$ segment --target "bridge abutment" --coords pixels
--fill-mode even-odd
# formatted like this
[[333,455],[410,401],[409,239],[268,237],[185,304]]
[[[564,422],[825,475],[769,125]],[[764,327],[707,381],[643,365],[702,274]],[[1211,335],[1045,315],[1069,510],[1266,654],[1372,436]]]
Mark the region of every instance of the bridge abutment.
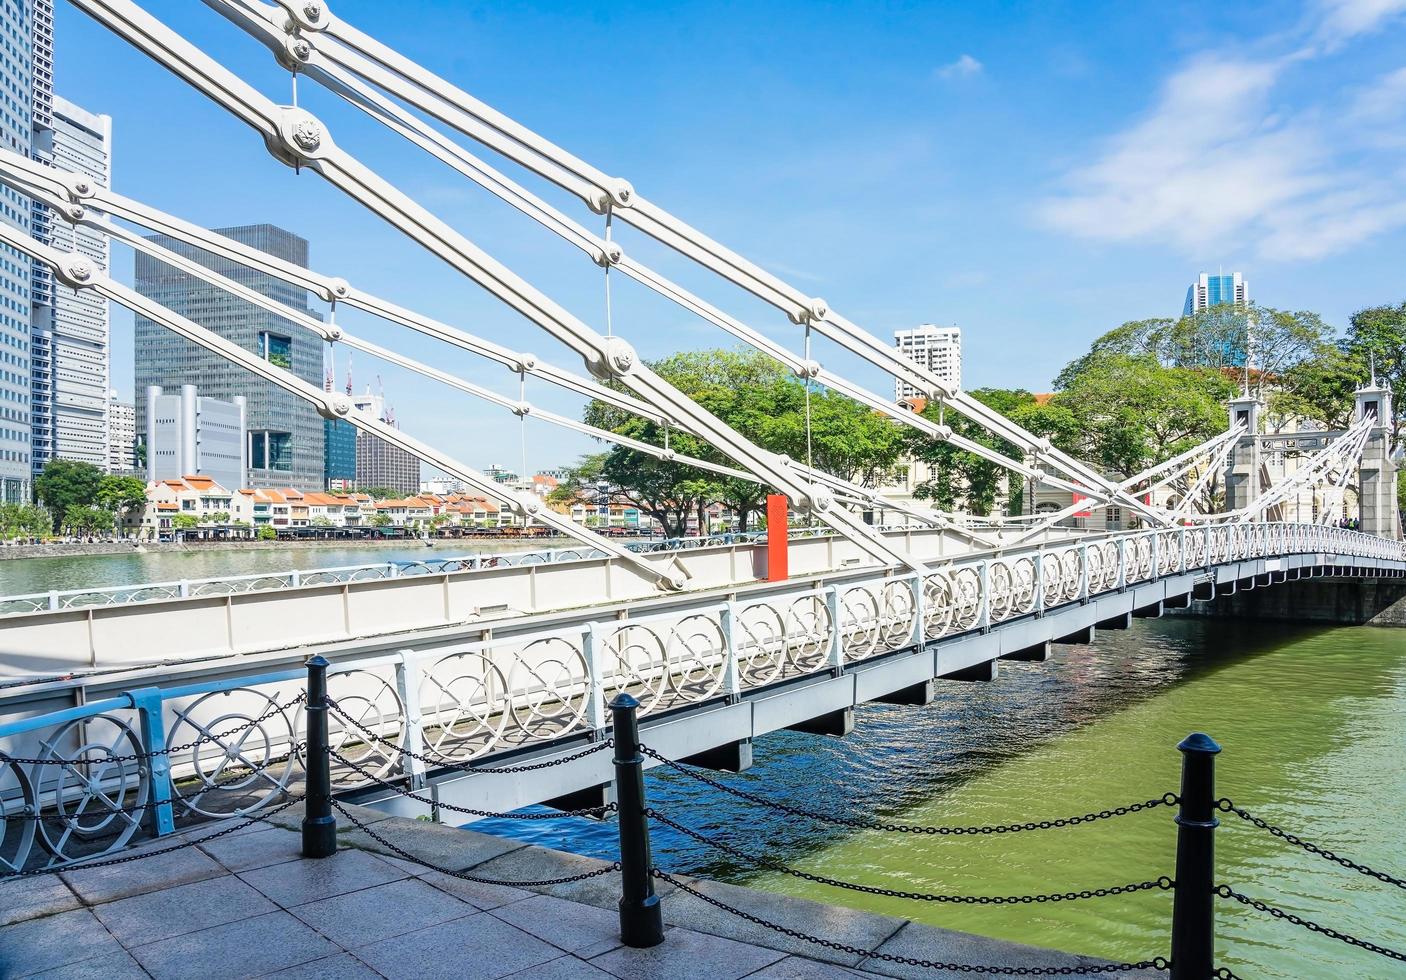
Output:
[[1365,578],[1329,575],[1280,582],[1271,587],[1243,589],[1211,599],[1195,601],[1189,611],[1193,615],[1230,618],[1288,621],[1345,625],[1373,625],[1406,626],[1406,580],[1395,578]]

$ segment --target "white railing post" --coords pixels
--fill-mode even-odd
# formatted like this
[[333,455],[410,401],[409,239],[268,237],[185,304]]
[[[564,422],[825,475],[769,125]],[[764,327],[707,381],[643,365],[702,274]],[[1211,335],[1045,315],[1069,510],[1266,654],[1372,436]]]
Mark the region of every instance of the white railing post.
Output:
[[741,682],[737,646],[738,603],[729,600],[719,611],[720,626],[724,647],[724,660],[722,678],[722,691],[734,703],[740,698]]
[[183,598],[189,596],[190,592],[190,583],[186,580],[180,580],[178,583],[178,595]]
[[399,566],[393,562],[388,562],[386,576],[389,579],[397,578],[399,574]]
[[1214,560],[1212,544],[1212,530],[1209,524],[1204,527],[1204,564],[1206,568],[1210,568],[1214,564]]
[[840,595],[837,587],[831,586],[825,589],[825,602],[831,625],[831,634],[827,662],[837,677],[844,670],[844,658]]
[[1188,530],[1184,525],[1179,532],[1179,544],[1180,558],[1178,571],[1183,572],[1187,571],[1188,563],[1187,545],[1188,541]]
[[605,691],[606,674],[604,664],[604,640],[598,623],[593,623],[582,629],[582,646],[587,672],[587,722],[593,731],[600,732],[606,729],[609,725],[606,708]]
[[1081,600],[1087,601],[1090,596],[1089,551],[1087,542],[1081,542],[1079,547],[1080,563],[1080,585],[1079,596]]
[[48,594],[48,609],[52,611],[57,611],[60,607],[60,600],[58,590],[51,590]]
[[1036,548],[1035,559],[1035,574],[1036,596],[1035,610],[1037,617],[1042,616],[1045,610],[1045,570],[1043,545]]
[[926,642],[926,631],[924,609],[924,582],[921,574],[915,572],[912,576],[912,584],[914,619],[912,634],[913,645],[921,650]]
[[299,587],[301,584],[301,573],[297,570],[292,570],[289,574],[289,581],[290,587]]
[[984,631],[989,630],[991,623],[990,612],[991,608],[990,593],[990,559],[983,559],[979,566],[979,615],[977,624],[978,628]]
[[425,747],[421,710],[421,675],[414,649],[405,648],[397,652],[398,659],[395,665],[396,685],[404,713],[401,743],[405,752],[401,761],[401,770],[408,777],[411,790],[417,791],[425,786],[426,765],[423,759]]
[[1118,540],[1118,566],[1117,587],[1121,590],[1125,589],[1128,583],[1127,576],[1127,547],[1128,539],[1124,536],[1120,536]]

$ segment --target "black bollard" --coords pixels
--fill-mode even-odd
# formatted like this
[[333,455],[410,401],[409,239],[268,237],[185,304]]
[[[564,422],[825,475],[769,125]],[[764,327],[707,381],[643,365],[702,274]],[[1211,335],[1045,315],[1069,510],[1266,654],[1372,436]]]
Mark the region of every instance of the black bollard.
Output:
[[1172,926],[1170,980],[1204,980],[1212,976],[1214,953],[1214,833],[1219,824],[1215,811],[1214,759],[1222,748],[1205,733],[1192,733],[1177,746],[1183,757],[1180,810],[1176,818],[1178,829]]
[[331,664],[323,656],[316,655],[305,662],[308,672],[306,710],[307,753],[306,758],[305,813],[301,826],[303,858],[323,858],[335,854],[337,847],[337,823],[332,811],[327,697],[327,669]]
[[635,948],[648,948],[660,944],[664,937],[661,905],[654,889],[653,872],[643,773],[644,758],[640,751],[637,711],[640,702],[623,691],[610,704],[613,716],[615,786],[618,809],[619,846],[622,896],[619,902],[620,936],[624,945]]

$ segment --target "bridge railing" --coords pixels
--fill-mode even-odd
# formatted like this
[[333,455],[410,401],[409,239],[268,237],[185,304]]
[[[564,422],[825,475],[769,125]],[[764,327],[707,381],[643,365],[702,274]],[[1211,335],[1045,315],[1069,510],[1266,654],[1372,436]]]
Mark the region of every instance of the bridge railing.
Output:
[[[1252,525],[1132,533],[1024,548],[949,563],[926,574],[856,576],[831,583],[809,582],[726,600],[675,601],[667,612],[544,628],[433,648],[340,658],[328,677],[328,691],[342,711],[332,730],[335,748],[355,764],[334,774],[339,791],[394,779],[419,788],[435,769],[475,766],[504,753],[551,751],[555,746],[604,737],[607,702],[628,693],[646,715],[742,696],[805,676],[842,673],[873,658],[978,631],[1166,576],[1195,572],[1216,564],[1297,552],[1402,561],[1402,545],[1347,530],[1303,525]],[[12,862],[42,850],[52,862],[70,861],[105,840],[111,848],[130,841],[141,825],[165,834],[175,819],[251,813],[278,803],[301,776],[299,719],[287,707],[301,692],[298,669],[251,674],[225,662],[210,666],[213,679],[134,690],[77,707],[49,710],[43,693],[19,700],[25,689],[13,686],[4,699],[30,715],[0,724],[0,809],[36,819],[6,821],[0,860]],[[61,685],[48,685],[55,700],[67,695]],[[270,779],[269,760],[279,760],[279,775]]]

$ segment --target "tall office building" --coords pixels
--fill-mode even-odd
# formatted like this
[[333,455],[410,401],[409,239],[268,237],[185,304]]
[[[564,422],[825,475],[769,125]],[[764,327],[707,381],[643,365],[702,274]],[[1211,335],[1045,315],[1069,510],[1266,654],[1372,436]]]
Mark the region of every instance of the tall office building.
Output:
[[[109,304],[93,290],[76,290],[56,283],[48,268],[35,262],[32,295],[33,384],[32,463],[36,476],[51,457],[76,460],[103,467],[108,466]],[[64,170],[89,175],[99,187],[111,186],[111,117],[95,115],[56,95],[53,100],[52,126],[41,136],[36,129],[34,157]],[[36,203],[34,213],[34,235],[62,252],[78,252],[90,259],[101,272],[110,266],[110,243],[108,237],[86,226],[74,226]]]
[[[419,493],[421,478],[421,462],[418,457],[368,432],[356,429],[355,458],[356,485],[361,488],[389,487],[407,495]],[[368,393],[361,395],[352,395],[355,408],[393,426],[396,424],[387,411],[382,397]]]
[[135,403],[129,402],[121,402],[115,391],[110,394],[108,409],[109,435],[109,456],[107,466],[108,472],[119,473],[133,471],[136,467],[135,455],[136,417]]
[[[29,499],[32,469],[31,281],[34,265],[24,253],[0,246],[0,502],[23,502]],[[41,138],[52,124],[53,76],[53,0],[21,0],[0,5],[0,146],[32,157],[37,133]],[[0,190],[0,220],[27,233],[34,232],[34,203],[11,189]]]
[[[922,324],[919,328],[895,331],[895,345],[900,353],[914,362],[931,370],[941,379],[959,388],[961,383],[961,332],[959,327],[940,327],[933,324]],[[899,401],[913,397],[927,397],[928,393],[900,379],[896,379],[896,397]]]
[[[228,401],[242,395],[247,401],[248,483],[253,486],[322,490],[324,486],[324,420],[309,404],[145,318],[135,318],[136,383],[140,391],[152,385],[175,388],[193,383],[202,396]],[[292,322],[251,305],[140,252],[135,259],[136,290],[315,386],[322,381],[323,354],[319,337]],[[153,241],[294,309],[309,312],[307,292],[264,274],[163,236],[153,236]],[[223,235],[304,267],[308,261],[308,241],[273,225],[261,224],[217,230]],[[146,405],[137,402],[137,432],[147,432]]]
[[1218,305],[1229,304],[1243,308],[1249,304],[1248,284],[1239,272],[1228,274],[1214,274],[1200,273],[1196,282],[1188,288],[1184,302],[1183,315],[1187,316]]

